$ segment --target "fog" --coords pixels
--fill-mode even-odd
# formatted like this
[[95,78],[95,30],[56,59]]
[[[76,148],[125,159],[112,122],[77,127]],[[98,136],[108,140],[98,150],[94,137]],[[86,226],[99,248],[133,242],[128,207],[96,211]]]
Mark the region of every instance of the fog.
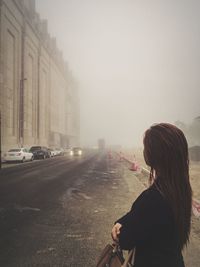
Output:
[[56,37],[58,46],[63,52],[64,57],[79,85],[81,115],[81,145],[97,145],[97,138],[105,138],[107,144],[127,146],[138,146],[142,144],[143,132],[152,124],[158,122],[168,122],[173,123],[178,120],[189,123],[196,117],[200,115],[200,77],[199,73],[200,67],[200,1],[195,0],[93,0],[36,0],[36,8],[41,17],[48,20],[48,28],[50,35]]

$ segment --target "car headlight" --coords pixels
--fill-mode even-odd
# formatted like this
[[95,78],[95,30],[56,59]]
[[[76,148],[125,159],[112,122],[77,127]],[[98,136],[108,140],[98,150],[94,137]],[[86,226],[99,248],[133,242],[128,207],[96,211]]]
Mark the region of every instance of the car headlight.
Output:
[[70,151],[70,155],[74,156],[72,155],[74,154],[73,151]]
[[78,152],[79,155],[82,155],[82,151],[80,149]]

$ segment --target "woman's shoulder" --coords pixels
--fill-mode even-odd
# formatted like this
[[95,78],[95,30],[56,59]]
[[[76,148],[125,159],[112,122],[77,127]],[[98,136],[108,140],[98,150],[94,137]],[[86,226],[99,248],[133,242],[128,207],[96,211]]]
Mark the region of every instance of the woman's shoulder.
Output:
[[141,224],[146,225],[146,223],[149,225],[156,225],[173,223],[173,218],[172,211],[166,200],[160,191],[154,186],[150,186],[148,189],[144,190],[134,202],[132,205],[131,210],[124,216],[117,221],[122,224],[122,225],[128,222],[138,222],[138,224]]
[[157,188],[154,183],[153,185],[152,185],[148,188],[143,191],[138,197],[136,200],[144,199],[148,199],[154,197],[152,198],[156,197],[160,197],[163,198],[162,194],[161,193]]
[[152,207],[156,208],[157,207],[161,207],[165,206],[168,207],[168,204],[165,198],[158,188],[157,188],[154,183],[153,185],[143,191],[134,202],[132,206],[132,208],[134,207],[141,206]]

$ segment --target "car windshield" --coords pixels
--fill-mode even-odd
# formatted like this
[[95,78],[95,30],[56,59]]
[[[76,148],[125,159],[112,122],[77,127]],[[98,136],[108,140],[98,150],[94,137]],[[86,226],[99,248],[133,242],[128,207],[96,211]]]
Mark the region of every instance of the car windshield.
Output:
[[7,152],[20,152],[22,150],[20,149],[11,149]]
[[76,147],[72,149],[74,150],[72,151],[77,151],[82,149],[80,147]]
[[37,147],[33,147],[29,150],[32,151],[41,150],[41,147],[39,146],[35,146]]

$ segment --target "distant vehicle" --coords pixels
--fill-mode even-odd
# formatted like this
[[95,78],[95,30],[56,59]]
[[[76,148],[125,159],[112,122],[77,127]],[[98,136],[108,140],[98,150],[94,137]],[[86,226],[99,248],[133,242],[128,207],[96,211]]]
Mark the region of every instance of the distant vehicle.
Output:
[[5,162],[18,161],[22,162],[22,163],[26,161],[32,161],[34,160],[34,156],[33,153],[29,152],[28,149],[24,148],[14,148],[12,149],[11,149],[7,152],[4,154],[4,158]]
[[50,152],[47,147],[39,146],[33,146],[30,148],[30,152],[32,152],[34,156],[34,159],[41,159],[39,158],[43,159],[50,158],[51,156]]
[[98,148],[100,151],[104,151],[105,149],[105,140],[103,139],[99,139],[98,142]]
[[75,147],[71,149],[70,154],[72,156],[81,156],[83,152],[81,148],[79,147]]
[[65,150],[62,148],[60,148],[60,154],[62,157],[65,153]]
[[70,154],[71,150],[72,149],[68,147],[64,149],[64,154],[67,154],[65,155]]

